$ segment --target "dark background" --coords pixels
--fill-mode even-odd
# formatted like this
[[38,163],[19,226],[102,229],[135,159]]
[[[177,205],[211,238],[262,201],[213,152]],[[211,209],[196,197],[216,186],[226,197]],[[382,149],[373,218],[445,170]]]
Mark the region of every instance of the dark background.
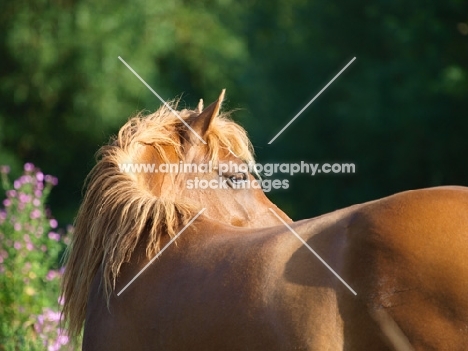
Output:
[[[116,57],[121,56],[164,98],[171,99],[182,94],[182,105],[194,107],[201,96],[207,103],[216,99],[222,88],[228,88],[225,109],[239,109],[233,117],[247,129],[255,146],[258,162],[354,162],[358,171],[353,175],[293,176],[290,180],[290,189],[269,193],[270,197],[294,219],[309,217],[404,190],[447,184],[467,185],[468,181],[468,139],[468,2],[464,0],[430,1],[331,1],[327,0],[187,1],[160,0],[156,1],[40,1],[3,0],[0,7],[0,164],[9,164],[18,176],[24,162],[32,162],[44,171],[60,178],[49,204],[62,225],[72,221],[80,201],[82,182],[94,163],[94,154],[136,110],[155,110],[161,103]],[[356,61],[271,145],[266,144],[355,55]]]

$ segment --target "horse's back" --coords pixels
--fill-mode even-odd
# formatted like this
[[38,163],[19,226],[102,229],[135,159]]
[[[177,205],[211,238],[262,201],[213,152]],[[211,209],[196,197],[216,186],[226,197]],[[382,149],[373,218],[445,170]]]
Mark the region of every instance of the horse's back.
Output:
[[[204,233],[202,225],[197,232],[183,234],[177,244],[170,247],[120,296],[112,295],[108,309],[99,289],[99,278],[93,284],[85,327],[84,350],[236,350],[403,350],[388,346],[396,341],[383,331],[386,327],[374,318],[377,312],[385,310],[416,350],[468,350],[467,332],[468,328],[468,266],[465,256],[468,252],[468,192],[463,188],[438,188],[401,193],[384,199],[345,209],[313,219],[297,222],[290,226],[358,293],[355,297],[284,225],[258,230],[235,229],[230,234],[213,227],[213,233]],[[123,287],[148,261],[135,259],[123,269],[117,291]]]
[[[128,350],[126,341],[115,341],[125,339],[127,334],[139,335],[132,343],[132,350],[241,350],[245,349],[256,350],[290,349],[291,339],[286,330],[280,331],[280,322],[274,316],[265,290],[282,274],[270,269],[276,259],[272,255],[276,240],[267,232],[242,239],[239,235],[249,235],[249,233],[236,234],[216,233],[218,236],[197,234],[199,238],[181,237],[177,245],[172,245],[120,296],[112,295],[108,311],[98,285],[95,281],[86,321],[84,350]],[[139,264],[127,265],[124,270],[117,291],[137,273],[146,262],[142,260]],[[102,347],[97,339],[103,340],[113,337],[112,347]]]
[[400,193],[362,207],[349,217],[348,246],[346,253],[347,267],[343,273],[356,288],[358,304],[353,304],[348,297],[341,303],[343,318],[351,322],[345,324],[345,344],[357,346],[352,350],[366,349],[366,328],[362,327],[369,324],[367,314],[373,315],[380,310],[386,311],[407,337],[415,350],[468,350],[468,260],[468,192],[466,188],[456,187],[441,187]]

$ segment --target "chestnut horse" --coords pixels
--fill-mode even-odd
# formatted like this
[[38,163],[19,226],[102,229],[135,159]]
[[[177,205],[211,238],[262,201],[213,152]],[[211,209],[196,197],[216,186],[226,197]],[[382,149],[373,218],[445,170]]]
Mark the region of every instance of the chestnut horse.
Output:
[[[83,328],[82,347],[83,351],[154,350],[174,351],[197,350],[345,350],[349,351],[410,350],[468,350],[468,190],[462,187],[442,187],[404,192],[372,202],[356,205],[311,219],[293,222],[266,197],[261,189],[238,186],[256,180],[252,174],[240,172],[218,174],[216,169],[198,174],[123,170],[121,165],[138,164],[152,165],[186,163],[196,164],[228,162],[239,164],[253,160],[250,143],[244,130],[219,111],[224,92],[221,97],[206,109],[180,111],[178,117],[168,105],[145,117],[138,115],[124,125],[115,139],[98,153],[97,163],[87,179],[87,189],[78,215],[63,282],[64,319],[73,338],[79,338]],[[195,177],[230,185],[216,189],[188,189],[187,179]],[[358,295],[353,294],[309,249],[308,244]],[[151,262],[146,270],[135,278]]]

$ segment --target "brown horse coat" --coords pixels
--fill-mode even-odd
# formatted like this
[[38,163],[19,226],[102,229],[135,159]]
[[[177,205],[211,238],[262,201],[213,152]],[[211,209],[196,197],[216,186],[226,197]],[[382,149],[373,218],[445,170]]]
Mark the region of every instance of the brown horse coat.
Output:
[[[442,187],[401,193],[376,201],[354,206],[315,218],[292,223],[291,227],[358,293],[356,297],[282,224],[259,229],[233,227],[202,216],[139,277],[121,296],[112,295],[108,310],[100,284],[100,272],[96,276],[89,296],[83,343],[83,351],[154,350],[176,351],[189,350],[336,350],[357,351],[402,350],[375,319],[375,313],[383,309],[392,318],[415,350],[430,350],[465,351],[468,347],[468,190],[461,187]],[[138,247],[131,262],[123,266],[117,285],[117,292],[148,262],[143,247]]]
[[[184,186],[187,174],[125,172],[119,167],[126,162],[152,164],[185,162],[199,164],[209,161],[241,163],[254,160],[245,130],[219,113],[224,91],[218,100],[203,111],[180,111],[181,117],[165,106],[147,117],[138,116],[128,120],[112,143],[101,148],[97,164],[90,174],[86,193],[78,214],[63,283],[64,319],[74,340],[80,334],[84,323],[83,346],[84,351],[286,350],[351,351],[468,350],[468,190],[461,187],[445,187],[410,191],[294,223],[266,197],[261,189],[189,189]],[[239,172],[218,174],[214,172],[196,174],[203,180],[253,181],[253,175]],[[117,295],[172,237],[177,239],[121,295]],[[357,292],[357,297],[289,230],[288,225],[331,266],[333,270]],[[202,207],[204,213],[177,238],[177,234]]]

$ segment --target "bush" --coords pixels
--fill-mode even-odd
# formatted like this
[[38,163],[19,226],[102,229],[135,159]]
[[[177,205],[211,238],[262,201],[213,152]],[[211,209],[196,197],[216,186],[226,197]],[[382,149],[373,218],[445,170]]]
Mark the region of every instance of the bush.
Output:
[[69,350],[68,339],[60,325],[60,280],[62,272],[60,260],[67,242],[71,227],[66,232],[57,230],[57,222],[52,216],[45,204],[52,187],[57,184],[57,179],[49,175],[45,175],[30,163],[24,165],[24,174],[11,184],[8,174],[9,166],[0,166],[0,174],[3,188],[7,194],[0,209],[0,351]]

